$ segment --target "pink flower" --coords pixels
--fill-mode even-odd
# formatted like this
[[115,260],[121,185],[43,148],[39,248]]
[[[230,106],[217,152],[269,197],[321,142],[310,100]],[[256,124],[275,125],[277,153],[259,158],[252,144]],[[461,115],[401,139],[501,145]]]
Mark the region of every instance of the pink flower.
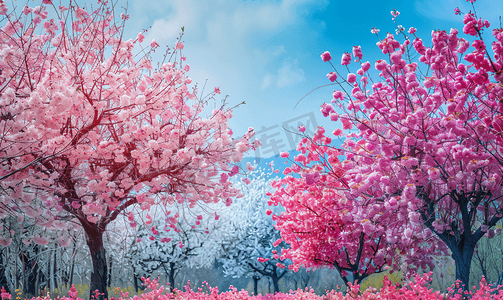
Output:
[[461,13],[460,9],[457,7],[454,9],[456,15],[460,15]]
[[336,112],[335,111],[331,104],[324,103],[322,108],[321,111],[324,117],[325,117],[329,116],[332,112]]
[[11,299],[11,296],[9,292],[8,294],[3,286],[2,285],[1,291],[1,295],[0,293],[1,299]]
[[267,259],[265,258],[259,257],[257,260],[262,263],[265,262],[269,261],[271,259]]
[[145,37],[144,36],[141,32],[139,34],[138,32],[137,39],[139,43],[142,43]]
[[331,56],[329,52],[327,51],[326,51],[322,53],[321,56],[321,57],[324,63],[325,62],[330,61],[332,57]]
[[331,133],[336,136],[341,136],[343,133],[344,132],[340,129],[336,129]]
[[216,87],[215,86],[214,91],[216,94],[221,94],[221,92],[219,88],[220,87]]
[[344,93],[342,91],[338,90],[336,90],[335,92],[334,90],[333,97],[334,99],[338,99],[343,100],[344,98]]
[[371,29],[371,33],[375,34],[379,34],[378,33],[380,30],[378,28],[374,27]]
[[309,173],[305,175],[306,184],[311,185],[312,185],[319,181],[320,177],[319,173],[315,172],[317,173]]
[[155,40],[154,38],[151,42],[151,45],[150,43],[151,48],[155,48],[159,47],[159,45]]
[[343,54],[341,60],[341,65],[349,65],[351,61],[351,54],[346,52],[346,53]]
[[268,215],[268,216],[272,214],[272,210],[271,209],[267,209],[269,210],[266,210],[266,215]]
[[356,81],[356,74],[352,73],[349,73],[347,76],[347,81],[350,83],[355,83]]
[[331,72],[327,74],[328,79],[332,82],[334,82],[337,78],[337,74],[335,72]]
[[391,15],[394,17],[391,19],[395,20],[395,18],[401,13],[395,9],[394,9],[391,11]]
[[289,152],[281,152],[280,155],[280,157],[284,158],[288,158],[289,156]]
[[178,42],[175,47],[175,49],[180,49],[180,50],[184,48],[184,44],[182,42]]
[[225,173],[221,173],[220,176],[220,180],[218,181],[222,184],[226,183],[228,180],[229,176]]
[[7,15],[8,9],[8,8],[3,1],[1,2],[0,3],[0,15]]
[[231,177],[239,173],[239,167],[236,165],[234,165],[229,174],[230,178]]
[[190,66],[189,65],[185,65],[184,69],[187,73],[190,69]]
[[43,2],[42,0],[43,4],[47,4],[52,5],[52,1],[50,0],[43,0]]
[[252,162],[247,162],[246,167],[248,171],[252,171],[256,169],[255,168],[251,163]]
[[184,245],[183,244],[180,240],[178,244],[180,248],[183,248]]
[[304,125],[302,125],[298,127],[298,130],[303,133],[304,133],[306,129]]
[[75,17],[78,19],[82,19],[88,16],[89,16],[88,12],[83,9],[79,7],[78,6],[75,10]]
[[70,297],[75,299],[76,297],[77,299],[78,292],[73,283],[72,286],[70,290],[69,289],[68,293],[70,296]]
[[353,50],[353,55],[355,58],[362,59],[362,55],[361,46],[353,46],[352,52]]
[[25,15],[27,15],[33,11],[34,10],[27,5],[26,4],[22,11]]

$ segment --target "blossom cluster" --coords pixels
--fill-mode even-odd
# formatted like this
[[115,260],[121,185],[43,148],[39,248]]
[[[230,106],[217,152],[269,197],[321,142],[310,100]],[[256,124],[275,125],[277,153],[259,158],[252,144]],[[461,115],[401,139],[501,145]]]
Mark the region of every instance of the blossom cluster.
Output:
[[[447,299],[458,300],[464,299],[468,297],[475,300],[503,300],[503,290],[488,285],[484,278],[480,282],[478,287],[474,286],[472,290],[468,292],[463,292],[459,287],[459,282],[448,289],[447,293],[441,293],[430,288],[431,278],[431,272],[422,276],[416,275],[414,280],[405,283],[403,287],[393,284],[386,276],[383,282],[383,286],[379,291],[371,287],[361,293],[359,284],[350,284],[345,292],[335,290],[327,291],[325,295],[316,295],[313,289],[307,288],[294,291],[292,290],[288,293],[283,293],[250,295],[247,291],[243,290],[238,291],[235,287],[231,286],[228,291],[222,292],[216,287],[211,287],[206,282],[204,287],[210,292],[203,292],[201,287],[196,292],[191,288],[189,283],[185,286],[183,291],[176,289],[170,292],[155,279],[148,279],[142,278],[146,291],[138,296],[128,297],[127,293],[122,293],[116,300],[183,300],[187,299],[194,300],[314,300],[365,300],[380,299],[413,300],[443,300]],[[59,300],[84,300],[78,297],[75,287],[73,285],[69,292],[69,297],[58,297]],[[31,298],[31,300],[51,300],[50,295]],[[3,291],[1,295],[1,300],[11,299],[11,295]]]

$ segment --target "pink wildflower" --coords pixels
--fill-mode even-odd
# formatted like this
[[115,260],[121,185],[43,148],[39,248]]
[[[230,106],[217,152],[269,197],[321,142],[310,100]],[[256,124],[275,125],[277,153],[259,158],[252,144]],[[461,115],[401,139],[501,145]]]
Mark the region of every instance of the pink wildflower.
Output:
[[322,53],[321,56],[321,57],[324,63],[325,62],[330,61],[332,57],[331,56],[329,52],[327,51],[326,51]]
[[327,74],[327,78],[332,82],[334,82],[337,78],[337,74],[335,72],[331,72]]

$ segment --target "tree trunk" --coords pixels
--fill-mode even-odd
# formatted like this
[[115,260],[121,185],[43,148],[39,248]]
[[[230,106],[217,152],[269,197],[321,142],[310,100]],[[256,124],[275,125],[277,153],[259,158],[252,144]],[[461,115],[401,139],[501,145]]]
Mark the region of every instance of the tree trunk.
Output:
[[73,279],[75,263],[75,257],[77,249],[76,248],[76,243],[74,240],[73,247],[72,256],[72,260],[70,268],[69,279],[68,286],[71,287],[73,283]]
[[110,266],[108,271],[107,286],[110,287],[111,287],[112,279],[113,261],[113,260],[114,259],[110,258]]
[[46,287],[48,291],[51,291],[52,287],[51,286],[51,275],[50,277],[51,269],[51,259],[50,252],[48,255],[46,272],[47,276],[45,279],[46,284],[45,289]]
[[271,276],[272,281],[274,289],[274,294],[279,293],[279,287],[278,283],[279,279],[278,276]]
[[23,293],[26,295],[30,295],[34,297],[38,296],[37,295],[38,289],[37,283],[38,285],[37,279],[39,271],[39,267],[35,257],[39,254],[39,249],[38,245],[34,247],[34,255],[31,260],[30,260],[26,263],[27,265],[27,270],[24,271],[28,273],[25,276],[26,284],[23,288]]
[[58,281],[56,277],[57,271],[57,248],[53,249],[52,269],[51,280],[53,281],[51,284],[54,291],[59,285]]
[[254,294],[255,296],[258,295],[258,282],[260,279],[260,277],[258,276],[253,276],[254,284]]
[[470,270],[475,248],[478,241],[482,235],[477,236],[474,234],[468,233],[470,234],[464,233],[460,238],[456,239],[452,238],[446,242],[446,244],[452,253],[451,257],[455,260],[456,276],[456,280],[460,280],[464,292],[469,290],[469,286]]
[[55,251],[54,250],[50,250],[49,255],[49,260],[48,262],[49,266],[49,270],[50,288],[50,292],[54,292],[55,288],[56,288],[55,284],[55,280],[54,263],[55,257],[53,256],[51,252]]
[[0,288],[3,287],[6,291],[6,292],[10,293],[10,291],[8,283],[7,278],[5,275],[6,268],[4,263],[3,260],[3,251],[1,252],[0,253]]
[[459,253],[453,252],[452,257],[455,261],[456,275],[456,279],[461,281],[462,287],[464,291],[469,290],[469,283],[470,271],[473,253],[473,248],[471,251],[465,247],[463,252]]
[[93,265],[93,269],[91,274],[90,287],[90,299],[97,297],[95,291],[98,290],[100,294],[98,299],[101,300],[108,299],[107,288],[107,283],[106,281],[108,272],[107,271],[106,252],[103,245],[103,231],[92,227],[86,224],[88,226],[83,226],[86,234],[86,239],[91,255]]
[[133,269],[133,282],[136,293],[138,293],[139,289],[138,284],[138,280],[135,270],[134,266]]
[[175,263],[171,262],[170,263],[169,280],[170,288],[170,292],[172,292],[173,291],[175,282],[174,283],[175,277],[175,272],[176,268],[175,267]]

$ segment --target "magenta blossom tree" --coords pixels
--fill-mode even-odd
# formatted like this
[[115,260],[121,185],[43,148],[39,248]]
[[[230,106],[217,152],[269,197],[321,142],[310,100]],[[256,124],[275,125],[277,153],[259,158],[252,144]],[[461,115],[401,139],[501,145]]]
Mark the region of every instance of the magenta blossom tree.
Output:
[[[346,284],[360,282],[370,275],[383,271],[392,266],[396,269],[401,269],[407,272],[419,268],[433,268],[432,256],[446,253],[446,248],[433,237],[431,231],[421,231],[421,224],[408,224],[407,207],[403,207],[397,211],[371,198],[365,197],[358,199],[344,196],[349,187],[344,177],[345,171],[338,158],[343,152],[330,146],[332,139],[324,135],[324,129],[319,127],[312,139],[303,138],[296,149],[301,153],[293,158],[291,166],[286,168],[284,172],[287,176],[272,183],[275,190],[271,197],[270,204],[283,206],[286,211],[273,216],[277,228],[281,233],[281,239],[291,247],[282,250],[282,257],[291,259],[297,267],[301,266],[316,268],[322,266],[328,266],[337,270]],[[284,152],[280,155],[286,159],[289,153]]]
[[[350,72],[344,79],[333,65],[335,72],[328,74],[329,79],[340,87],[333,94],[332,104],[324,103],[321,110],[324,115],[344,128],[332,131],[335,136],[346,136],[342,148],[345,159],[342,163],[345,196],[361,207],[374,203],[397,215],[403,224],[403,235],[418,234],[417,225],[431,231],[449,248],[456,267],[456,278],[461,280],[466,290],[468,283],[472,258],[476,244],[482,236],[495,234],[491,228],[503,217],[502,179],[503,171],[503,101],[503,28],[492,30],[494,41],[489,45],[483,40],[483,31],[491,25],[471,12],[465,14],[463,32],[468,38],[462,38],[456,28],[449,32],[438,30],[432,32],[431,46],[427,48],[412,27],[407,33],[397,24],[397,35],[405,38],[401,43],[390,33],[376,44],[387,58],[377,60],[374,65],[379,74],[379,80],[372,80],[370,76],[371,63],[363,60],[361,48],[355,46],[352,53],[343,54],[341,64],[348,68],[353,59],[359,67],[355,74]],[[323,61],[330,61],[331,55],[326,51],[322,56]],[[386,235],[396,235],[391,228],[387,228]],[[393,21],[398,15],[398,11],[392,11]],[[375,27],[372,32],[377,34]]]
[[[4,2],[0,0],[0,14],[4,16],[4,25],[0,32],[0,122],[3,130],[0,149],[6,158],[1,165],[3,174],[14,174],[0,181],[3,192],[1,196],[0,218],[23,213],[47,229],[63,228],[69,224],[77,224],[84,229],[93,264],[90,287],[92,292],[98,290],[103,298],[107,298],[106,285],[107,266],[103,238],[107,225],[133,204],[146,211],[153,205],[168,206],[175,203],[193,206],[200,202],[230,201],[238,192],[228,180],[229,164],[240,161],[244,153],[252,146],[249,141],[253,134],[252,128],[241,138],[234,140],[227,124],[233,112],[223,107],[203,116],[206,103],[221,91],[217,88],[206,97],[198,96],[197,85],[191,86],[191,80],[186,74],[190,68],[182,54],[184,46],[180,39],[174,48],[168,48],[164,60],[155,67],[149,55],[160,48],[154,40],[146,45],[141,32],[135,39],[123,40],[122,34],[127,15],[115,16],[111,7],[99,0],[97,10],[90,13],[75,5],[55,7],[49,0],[45,4],[54,6],[58,19],[48,19],[47,6],[25,7],[20,17],[10,13]],[[0,235],[0,243],[5,246],[11,242],[13,232],[4,227]],[[33,237],[33,243],[47,244],[47,237]],[[131,227],[138,225],[134,215],[128,215]]]

